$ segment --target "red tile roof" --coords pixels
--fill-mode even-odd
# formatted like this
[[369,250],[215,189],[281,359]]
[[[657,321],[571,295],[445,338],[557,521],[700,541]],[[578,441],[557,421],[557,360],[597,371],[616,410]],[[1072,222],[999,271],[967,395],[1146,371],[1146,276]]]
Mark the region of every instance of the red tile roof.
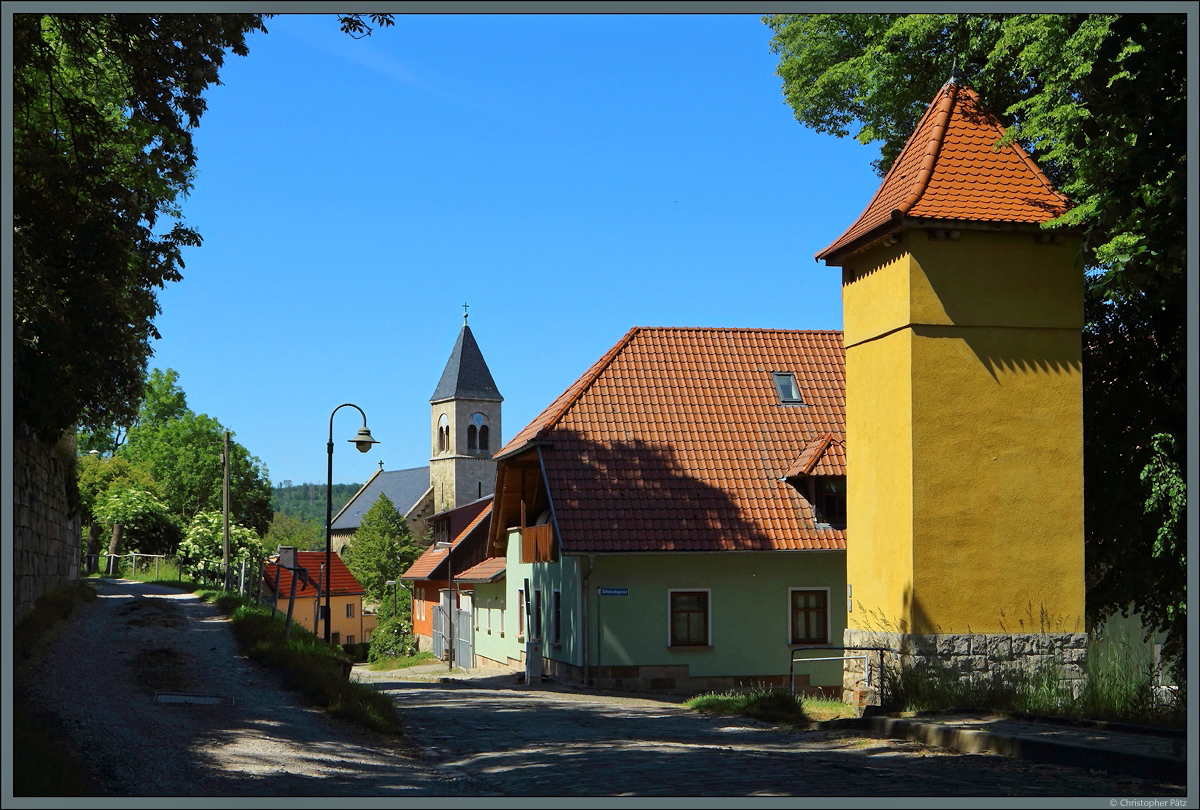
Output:
[[1006,130],[983,106],[976,92],[968,86],[949,83],[942,87],[859,219],[837,240],[816,255],[817,259],[831,259],[836,255],[864,247],[899,227],[904,219],[918,219],[1039,224],[1061,215],[1070,207],[1066,198],[1057,191],[1029,156],[1015,141],[1001,148],[993,148]]
[[[411,580],[430,579],[440,565],[447,557],[448,553],[456,552],[462,543],[480,526],[490,519],[492,512],[492,502],[488,501],[476,516],[451,541],[451,549],[438,549],[435,544],[425,550],[402,575],[400,579]],[[477,505],[471,504],[472,508]]]
[[[323,576],[322,572],[326,559],[324,551],[297,551],[297,567],[306,569],[308,577],[300,576],[296,586],[296,598],[317,596],[317,583]],[[364,594],[364,589],[337,554],[333,553],[331,557],[332,573],[330,595],[347,595]],[[289,570],[276,565],[277,557],[273,555],[264,564],[264,575],[269,586],[274,588],[277,575],[279,579],[279,586],[276,592],[281,599],[289,595],[293,573]]]
[[[809,507],[794,489],[781,480],[805,447],[821,437],[845,432],[844,353],[841,331],[636,327],[499,452],[500,461],[542,443],[548,487],[552,498],[563,550],[567,553],[800,549],[845,549],[845,530],[817,528]],[[771,372],[794,372],[804,405],[782,405]]]
[[784,479],[802,475],[819,475],[842,476],[846,474],[845,440],[841,434],[827,433],[810,442],[793,465],[784,475]]
[[454,577],[457,582],[491,582],[504,575],[506,568],[506,558],[502,556],[488,557],[482,562],[467,569]]

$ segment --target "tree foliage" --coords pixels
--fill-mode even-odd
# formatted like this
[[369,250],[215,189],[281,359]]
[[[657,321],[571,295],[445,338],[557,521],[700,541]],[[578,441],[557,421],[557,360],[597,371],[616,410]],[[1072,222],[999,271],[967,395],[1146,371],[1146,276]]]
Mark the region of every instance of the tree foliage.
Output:
[[389,595],[386,581],[397,580],[420,554],[422,550],[414,541],[407,523],[387,495],[381,494],[363,517],[348,546],[343,552],[346,563],[366,592],[366,601],[381,606]]
[[[134,425],[129,428],[126,442],[118,451],[118,457],[146,470],[153,476],[172,512],[185,524],[201,511],[221,511],[223,503],[223,444],[225,428],[215,419],[204,414],[197,414],[187,407],[185,394],[177,384],[178,374],[172,370],[161,372],[154,370],[147,381],[143,401]],[[230,438],[230,509],[233,520],[261,534],[268,530],[273,514],[270,505],[271,491],[268,473],[260,460]]]
[[[183,222],[180,204],[192,187],[196,158],[191,136],[206,108],[205,90],[217,83],[226,54],[247,55],[246,35],[266,30],[262,14],[17,13],[13,17],[13,205],[14,417],[44,439],[53,439],[78,423],[108,437],[113,426],[128,424],[136,414],[159,307],[155,290],[181,278],[184,248],[201,244],[200,235]],[[372,26],[392,26],[390,14],[337,15],[341,29],[355,38],[370,35]]]
[[13,17],[14,205],[14,378],[20,381],[14,392],[14,416],[45,437],[60,434],[81,419],[90,424],[113,424],[133,418],[159,310],[154,290],[181,277],[183,247],[200,244],[199,234],[182,223],[178,204],[190,189],[196,160],[190,133],[206,107],[202,92],[215,83],[227,50],[245,56],[245,34],[264,29],[259,15],[19,14]]
[[818,131],[881,144],[877,172],[885,173],[939,88],[954,72],[977,90],[987,106],[1009,120],[1009,131],[1075,206],[1050,226],[1071,226],[1083,232],[1087,279],[1084,381],[1085,419],[1085,516],[1090,614],[1094,620],[1133,607],[1156,629],[1169,631],[1169,652],[1180,655],[1186,638],[1184,603],[1186,569],[1175,509],[1183,497],[1182,456],[1186,426],[1186,16],[1182,14],[816,14],[766,16],[785,96],[798,121]]
[[323,523],[315,520],[307,520],[277,512],[275,512],[264,541],[266,547],[273,550],[280,546],[290,546],[302,550],[323,550],[325,546],[325,535]]
[[121,544],[123,549],[134,550],[142,553],[170,555],[175,553],[183,536],[180,520],[160,497],[148,490],[134,486],[108,489],[94,507],[95,519],[110,531],[116,523],[122,526]]
[[[219,511],[203,511],[196,514],[188,524],[182,541],[179,545],[179,554],[189,559],[189,570],[195,572],[206,562],[211,570],[219,569],[223,558],[224,534],[223,514]],[[247,557],[252,557],[260,560],[267,554],[267,548],[253,529],[230,521],[230,556],[231,564]]]

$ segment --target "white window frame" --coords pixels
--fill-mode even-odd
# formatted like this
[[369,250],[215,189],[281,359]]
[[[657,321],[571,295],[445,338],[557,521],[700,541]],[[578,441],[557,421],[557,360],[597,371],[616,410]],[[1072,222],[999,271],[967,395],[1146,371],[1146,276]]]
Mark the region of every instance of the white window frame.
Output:
[[[669,588],[666,610],[667,645],[669,649],[702,649],[706,647],[712,647],[712,639],[713,625],[712,618],[713,602],[711,588],[689,587]],[[672,621],[673,617],[672,606],[672,596],[676,593],[698,593],[703,592],[707,594],[706,628],[706,645],[676,645],[672,643]]]
[[826,586],[814,586],[804,587],[798,586],[796,587],[789,587],[786,607],[787,611],[787,641],[790,646],[806,646],[806,643],[792,641],[795,636],[793,622],[793,593],[798,592],[824,591],[826,600],[826,613],[825,644],[831,644],[832,638],[832,610],[830,588]]

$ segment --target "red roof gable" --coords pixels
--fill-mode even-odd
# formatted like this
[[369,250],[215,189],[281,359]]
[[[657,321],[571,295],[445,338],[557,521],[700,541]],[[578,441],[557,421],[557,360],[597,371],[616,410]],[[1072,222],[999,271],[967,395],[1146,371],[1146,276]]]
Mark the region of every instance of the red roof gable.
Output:
[[[497,455],[503,460],[542,442],[546,476],[564,552],[767,550],[772,549],[845,549],[845,530],[818,529],[808,506],[794,489],[781,480],[803,449],[820,436],[844,432],[844,352],[841,332],[635,327]],[[782,404],[771,372],[793,372],[804,404]]]
[[995,145],[1006,129],[985,108],[971,87],[948,82],[938,93],[862,215],[840,238],[815,256],[826,261],[838,254],[864,247],[899,227],[904,219],[918,219],[1039,224],[1060,216],[1070,207],[1065,197],[1056,191],[1030,157],[1015,141],[997,150]]
[[845,440],[840,434],[828,433],[809,442],[797,460],[785,474],[784,479],[800,475],[844,476],[846,471]]
[[[296,598],[317,596],[317,582],[323,583],[323,571],[326,557],[324,551],[296,551],[297,566],[306,570],[307,576],[297,578]],[[334,552],[331,556],[332,575],[330,591],[331,595],[353,595],[365,593],[364,589],[338,555]],[[280,598],[286,597],[290,592],[292,572],[275,564],[278,558],[270,557],[264,564],[264,575],[269,586],[273,588]],[[274,588],[277,575],[279,580],[278,588]],[[324,596],[324,586],[320,593]]]
[[506,570],[506,556],[493,556],[467,569],[454,577],[457,582],[476,582],[485,583],[495,581],[504,575]]
[[481,509],[467,525],[453,538],[449,549],[438,549],[435,544],[427,548],[402,575],[400,579],[409,580],[430,579],[450,553],[454,552],[458,560],[457,551],[463,542],[479,527],[491,518],[493,502],[489,499],[485,502],[468,505],[473,509],[477,505],[482,505]]

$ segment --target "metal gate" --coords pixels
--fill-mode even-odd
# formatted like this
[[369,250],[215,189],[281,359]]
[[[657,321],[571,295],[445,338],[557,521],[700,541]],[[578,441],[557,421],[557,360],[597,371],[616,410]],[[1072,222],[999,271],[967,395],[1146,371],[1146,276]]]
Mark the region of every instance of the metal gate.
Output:
[[[453,626],[454,646],[454,663],[456,667],[470,668],[473,664],[471,614],[470,610],[455,610]],[[436,659],[448,660],[448,640],[451,629],[448,625],[449,610],[445,599],[442,604],[434,605],[432,616],[432,651]]]

